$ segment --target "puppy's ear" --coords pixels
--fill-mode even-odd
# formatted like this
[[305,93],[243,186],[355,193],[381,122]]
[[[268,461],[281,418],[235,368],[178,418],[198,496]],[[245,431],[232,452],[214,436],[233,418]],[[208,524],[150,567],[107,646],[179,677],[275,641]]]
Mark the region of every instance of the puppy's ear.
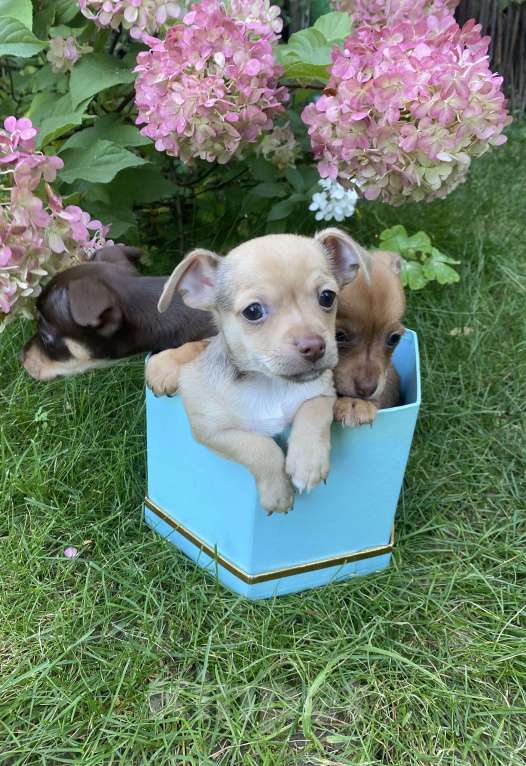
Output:
[[122,315],[116,296],[103,282],[90,276],[86,276],[72,281],[68,286],[68,290],[71,314],[75,322],[81,326],[94,328],[102,335],[106,337],[112,336],[120,326]]
[[196,249],[187,254],[183,260],[175,269],[165,284],[158,305],[158,310],[163,313],[168,307],[176,290],[180,293],[185,303],[191,307],[210,311],[214,304],[217,267],[221,258],[213,252],[203,249]]
[[389,252],[390,260],[390,266],[392,270],[395,274],[399,275],[401,271],[401,257],[398,253],[394,252]]
[[134,271],[136,266],[140,259],[144,254],[141,249],[129,246],[118,245],[104,247],[96,251],[93,257],[93,261],[98,262],[104,262],[122,266]]
[[354,280],[359,268],[363,269],[366,281],[370,283],[370,257],[366,250],[353,240],[349,235],[337,228],[327,228],[315,235],[315,239],[323,244],[331,257],[333,271],[341,287]]
[[398,276],[401,271],[401,256],[397,253],[392,251],[377,250],[369,254],[373,259],[381,262]]

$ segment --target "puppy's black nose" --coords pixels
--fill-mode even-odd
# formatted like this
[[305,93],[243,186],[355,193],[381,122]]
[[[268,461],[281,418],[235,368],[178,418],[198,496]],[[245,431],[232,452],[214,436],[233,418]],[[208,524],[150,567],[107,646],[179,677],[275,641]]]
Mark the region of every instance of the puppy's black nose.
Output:
[[319,360],[324,355],[326,346],[322,337],[318,335],[310,335],[296,338],[293,343],[297,348],[300,354],[306,359],[312,362]]
[[365,378],[360,380],[355,380],[355,390],[358,397],[367,398],[373,395],[377,387],[378,383],[377,378]]

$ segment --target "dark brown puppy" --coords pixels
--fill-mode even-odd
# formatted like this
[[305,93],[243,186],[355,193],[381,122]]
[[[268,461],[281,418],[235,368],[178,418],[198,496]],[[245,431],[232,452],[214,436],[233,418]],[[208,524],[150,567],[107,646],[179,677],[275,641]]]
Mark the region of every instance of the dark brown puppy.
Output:
[[210,336],[216,332],[209,313],[187,307],[178,296],[163,315],[157,311],[157,304],[167,277],[142,277],[134,266],[142,252],[134,247],[113,246],[100,249],[91,262],[76,266],[59,273],[51,280],[37,300],[37,332],[26,344],[21,353],[21,362],[28,373],[37,380],[48,380],[61,376],[74,374],[109,364],[113,361],[135,354],[162,350]]
[[373,422],[379,409],[399,405],[399,378],[391,362],[392,354],[399,342],[405,329],[401,322],[405,308],[405,298],[400,279],[400,258],[397,254],[384,251],[370,252],[371,264],[369,281],[361,270],[353,283],[343,288],[339,297],[336,327],[336,339],[338,344],[339,360],[334,372],[334,382],[338,396],[334,411],[335,419],[350,427]]

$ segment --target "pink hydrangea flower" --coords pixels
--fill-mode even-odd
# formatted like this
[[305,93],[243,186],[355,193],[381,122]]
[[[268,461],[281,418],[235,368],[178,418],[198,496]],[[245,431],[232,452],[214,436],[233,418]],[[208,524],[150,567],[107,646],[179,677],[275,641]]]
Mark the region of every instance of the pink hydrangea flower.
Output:
[[47,58],[53,71],[57,73],[70,71],[74,64],[77,62],[81,55],[88,53],[92,50],[91,46],[85,45],[79,45],[75,39],[71,36],[66,38],[58,36],[49,40],[49,49],[47,53]]
[[446,10],[452,12],[460,0],[333,0],[333,7],[337,10],[346,11],[350,13],[356,26],[367,25],[380,27],[401,21],[418,21],[423,15],[440,13]]
[[425,16],[416,23],[401,22],[378,29],[364,25],[346,39],[344,49],[334,49],[330,80],[322,96],[303,110],[302,117],[307,126],[320,174],[356,188],[368,199],[378,198],[395,205],[408,201],[426,201],[445,196],[465,179],[472,159],[481,155],[491,147],[507,141],[502,131],[510,122],[501,88],[502,78],[490,72],[487,54],[489,38],[481,38],[480,27],[472,20],[461,29],[448,12]]
[[96,249],[112,241],[105,239],[109,229],[80,208],[72,205],[64,207],[61,198],[54,193],[50,185],[64,164],[60,158],[43,154],[35,150],[35,136],[39,133],[28,118],[7,117],[0,133],[0,330],[14,313],[30,314],[30,304],[38,294],[43,280],[71,263],[87,259]]
[[281,10],[279,6],[270,4],[269,0],[230,0],[228,7],[228,11],[230,16],[240,21],[244,22],[247,27],[256,34],[278,39],[283,27],[283,21],[281,17]]
[[282,70],[275,62],[272,52],[273,31],[257,32],[247,24],[228,15],[223,5],[217,0],[204,0],[193,5],[182,22],[169,30],[164,41],[153,38],[145,39],[151,50],[139,54],[135,87],[138,112],[137,124],[144,124],[141,133],[154,140],[157,149],[189,163],[195,158],[226,163],[242,146],[256,141],[259,136],[273,127],[273,117],[283,110],[283,102],[288,98],[286,89],[277,85],[277,78]]
[[181,18],[188,4],[188,0],[180,0],[176,2],[169,0],[79,0],[80,9],[84,16],[93,21],[100,27],[110,27],[117,30],[121,24],[125,29],[129,29],[132,37],[136,39],[142,39],[144,35],[152,35],[158,33],[164,25]]

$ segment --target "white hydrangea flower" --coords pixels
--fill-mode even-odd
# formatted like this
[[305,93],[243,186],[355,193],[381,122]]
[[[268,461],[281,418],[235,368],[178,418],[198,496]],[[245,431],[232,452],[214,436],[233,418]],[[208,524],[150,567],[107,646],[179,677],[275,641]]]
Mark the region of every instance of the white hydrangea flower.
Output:
[[355,210],[356,204],[359,198],[357,193],[351,189],[346,189],[336,181],[328,179],[320,179],[319,185],[323,190],[313,194],[309,210],[315,212],[315,218],[319,221],[323,220],[327,221],[334,220],[340,222],[352,216]]

